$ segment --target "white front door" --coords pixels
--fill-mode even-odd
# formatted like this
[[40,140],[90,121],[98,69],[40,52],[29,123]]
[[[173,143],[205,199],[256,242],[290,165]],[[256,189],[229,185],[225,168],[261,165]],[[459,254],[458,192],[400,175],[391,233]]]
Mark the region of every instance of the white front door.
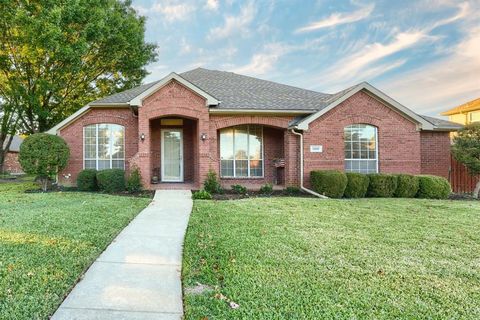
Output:
[[161,154],[162,182],[182,182],[184,178],[183,177],[183,135],[181,129],[163,129],[161,133],[162,134],[161,145]]

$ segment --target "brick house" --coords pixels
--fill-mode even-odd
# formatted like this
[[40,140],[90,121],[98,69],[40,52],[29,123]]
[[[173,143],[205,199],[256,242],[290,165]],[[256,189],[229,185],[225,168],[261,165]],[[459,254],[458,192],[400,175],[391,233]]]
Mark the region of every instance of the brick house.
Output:
[[[6,154],[3,165],[3,172],[13,174],[22,174],[23,171],[19,162],[18,159],[19,152],[21,143],[23,142],[23,138],[17,135],[14,135],[11,142],[7,153]],[[6,147],[7,137],[4,147]]]
[[378,172],[389,173],[433,174],[447,177],[449,170],[449,132],[460,128],[456,124],[439,119],[418,115],[367,83],[361,83],[335,94],[321,93],[227,72],[199,68],[179,74],[173,73],[158,81],[131,89],[90,103],[51,129],[48,133],[61,135],[70,146],[71,156],[68,166],[58,177],[61,184],[74,184],[78,173],[85,168],[123,168],[128,171],[135,166],[140,169],[145,186],[152,189],[167,188],[200,188],[209,169],[215,170],[226,187],[239,183],[254,189],[268,182],[280,187],[291,186],[309,186],[310,171],[316,169],[334,169],[366,173]]

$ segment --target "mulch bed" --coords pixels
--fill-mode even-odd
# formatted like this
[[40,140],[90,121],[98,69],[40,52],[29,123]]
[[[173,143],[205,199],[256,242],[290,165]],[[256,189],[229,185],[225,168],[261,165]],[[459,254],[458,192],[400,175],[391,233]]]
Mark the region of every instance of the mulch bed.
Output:
[[[114,193],[104,193],[105,194],[121,196],[132,197],[149,198],[153,198],[155,191],[149,190],[142,190],[144,191],[133,193],[131,193],[127,191]],[[81,192],[83,193],[85,191],[80,191],[76,188],[72,187],[55,187],[57,188],[52,188],[47,191],[47,193],[71,192]],[[24,193],[42,193],[44,192],[40,189],[29,189],[24,191],[26,192]],[[102,193],[104,192],[90,192],[93,193]]]
[[[224,190],[224,192],[220,194],[212,194],[213,200],[234,200],[250,198],[257,198],[280,197],[304,197],[309,198],[313,197],[312,195],[302,192],[298,194],[289,194],[282,190],[276,190],[271,194],[267,195],[263,194],[258,191],[249,191],[245,194],[241,194],[234,192],[230,190]],[[192,190],[193,193],[198,190]]]

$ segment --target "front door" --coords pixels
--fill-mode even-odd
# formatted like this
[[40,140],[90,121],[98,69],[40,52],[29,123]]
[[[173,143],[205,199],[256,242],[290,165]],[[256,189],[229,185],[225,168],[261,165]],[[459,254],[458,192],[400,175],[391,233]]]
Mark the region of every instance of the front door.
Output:
[[162,182],[183,182],[183,135],[181,129],[162,129],[161,154]]

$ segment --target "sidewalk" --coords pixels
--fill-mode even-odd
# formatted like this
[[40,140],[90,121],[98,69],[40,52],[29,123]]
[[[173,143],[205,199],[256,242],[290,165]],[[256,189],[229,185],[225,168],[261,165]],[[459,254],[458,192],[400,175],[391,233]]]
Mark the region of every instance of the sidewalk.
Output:
[[158,190],[152,203],[137,216],[119,235],[92,265],[53,316],[52,320],[79,319],[181,319],[183,312],[181,280],[181,265],[183,241],[192,207],[191,192],[183,190]]

